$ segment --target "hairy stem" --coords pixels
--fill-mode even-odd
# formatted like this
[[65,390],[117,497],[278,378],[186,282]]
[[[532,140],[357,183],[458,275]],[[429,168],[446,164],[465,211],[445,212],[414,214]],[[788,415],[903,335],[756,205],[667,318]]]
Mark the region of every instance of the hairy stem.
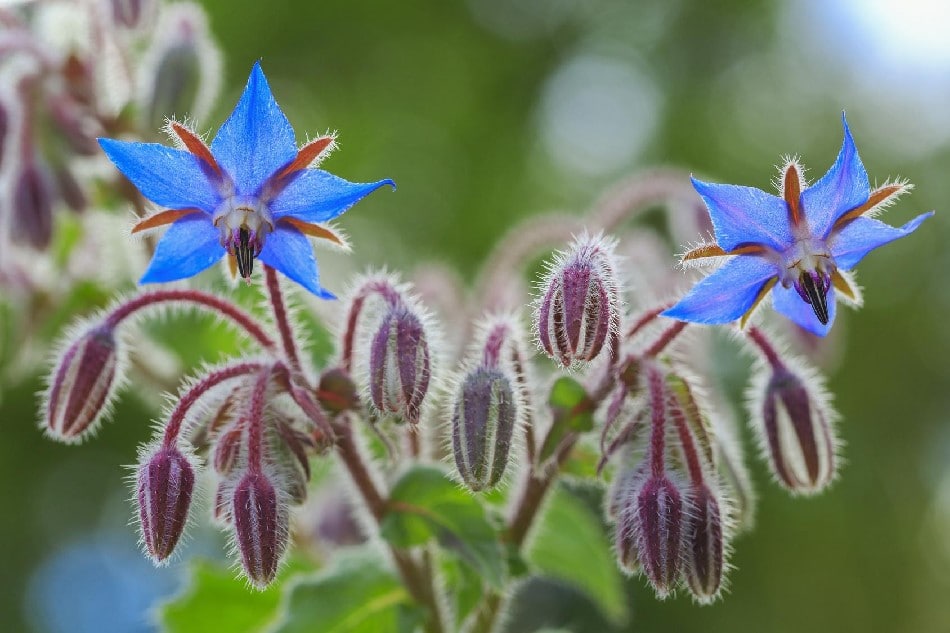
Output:
[[753,326],[749,326],[746,332],[748,337],[759,349],[762,353],[765,359],[771,366],[775,370],[785,369],[785,365],[782,361],[775,347],[760,328]]
[[277,326],[285,356],[293,369],[299,371],[301,367],[288,312],[283,296],[276,271],[270,266],[264,265],[265,276],[268,295],[275,322]]
[[245,332],[267,351],[272,353],[276,351],[275,343],[265,332],[258,322],[253,316],[231,303],[212,294],[195,290],[157,290],[144,292],[117,306],[105,319],[106,324],[113,327],[140,310],[166,303],[188,303],[229,320]]

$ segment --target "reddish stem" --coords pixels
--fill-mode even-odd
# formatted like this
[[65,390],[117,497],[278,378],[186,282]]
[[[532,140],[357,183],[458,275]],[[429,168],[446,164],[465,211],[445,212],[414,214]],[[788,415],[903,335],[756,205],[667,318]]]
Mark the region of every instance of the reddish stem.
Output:
[[766,360],[772,367],[776,371],[784,369],[785,366],[773,344],[768,339],[764,332],[756,326],[750,326],[746,332],[749,339],[759,348]]
[[249,422],[247,427],[248,447],[248,468],[251,473],[261,473],[263,465],[264,410],[267,388],[273,369],[272,367],[265,367],[259,373],[252,389],[248,417]]
[[686,327],[689,323],[681,321],[677,321],[660,335],[658,340],[645,351],[643,355],[644,358],[653,358],[660,354]]
[[672,419],[678,433],[683,450],[686,464],[690,479],[695,486],[699,486],[704,483],[702,466],[694,440],[693,436],[686,423],[684,410],[679,405],[671,394],[670,410]]
[[194,290],[156,290],[142,293],[115,308],[105,319],[106,326],[114,327],[137,311],[163,303],[177,302],[182,303],[189,303],[208,310],[226,318],[243,330],[269,352],[275,352],[275,343],[264,331],[253,316],[237,307],[233,304],[212,294]]
[[286,306],[283,297],[276,271],[272,267],[265,265],[264,267],[267,290],[274,317],[280,336],[285,356],[293,369],[299,371],[301,367]]
[[226,381],[260,371],[266,366],[261,363],[248,362],[222,368],[211,372],[197,382],[183,394],[172,412],[164,432],[163,443],[166,448],[174,445],[180,432],[185,416],[192,406],[210,389]]
[[631,326],[626,335],[626,339],[631,339],[641,330],[654,320],[664,311],[673,305],[671,303],[656,307],[646,312]]
[[647,368],[650,397],[650,404],[652,415],[652,421],[649,457],[652,475],[657,478],[663,476],[665,471],[666,393],[663,374],[659,369],[651,365]]

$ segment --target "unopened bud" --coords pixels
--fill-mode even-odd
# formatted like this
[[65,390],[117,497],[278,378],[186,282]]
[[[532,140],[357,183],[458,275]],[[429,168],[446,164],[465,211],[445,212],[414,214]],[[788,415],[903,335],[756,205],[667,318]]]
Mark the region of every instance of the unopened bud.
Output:
[[623,569],[632,574],[641,572],[640,553],[638,545],[640,529],[638,521],[637,504],[638,495],[643,483],[643,470],[638,468],[628,468],[619,472],[614,480],[609,494],[608,509],[608,516],[616,520],[615,545],[618,561]]
[[600,354],[611,333],[619,330],[620,314],[619,290],[613,259],[614,242],[599,236],[583,236],[576,239],[567,253],[561,255],[552,266],[542,284],[543,293],[535,317],[535,326],[541,347],[547,355],[567,368],[576,362],[591,361]]
[[45,398],[46,406],[44,424],[45,430],[52,438],[68,443],[78,442],[93,432],[104,415],[115,393],[117,369],[119,362],[118,345],[113,328],[101,325],[87,330],[66,348],[56,367]]
[[683,504],[682,497],[675,483],[666,476],[653,476],[646,481],[638,493],[636,503],[636,522],[639,529],[637,547],[643,569],[654,588],[658,597],[663,598],[669,595],[679,579],[683,514]]
[[41,250],[48,247],[52,236],[52,206],[55,193],[53,183],[46,169],[35,163],[27,163],[16,177],[14,184],[12,226],[15,238],[27,241],[33,247]]
[[513,433],[517,418],[517,402],[512,382],[504,372],[495,368],[478,367],[465,375],[455,397],[452,416],[452,436],[453,450],[457,469],[464,483],[473,491],[488,489],[498,484],[505,472],[509,457]]
[[340,368],[334,368],[326,371],[321,375],[317,391],[317,397],[323,407],[332,413],[338,413],[349,410],[356,410],[360,405],[359,396],[356,386],[347,372]]
[[145,548],[152,559],[157,563],[165,561],[171,554],[183,533],[193,493],[195,477],[194,469],[186,457],[174,446],[162,446],[156,451],[139,467],[136,486],[141,530]]
[[211,41],[205,14],[202,8],[195,4],[182,2],[168,5],[162,8],[153,38],[153,45],[143,65],[143,77],[142,84],[148,92],[143,100],[147,105],[145,109],[147,129],[160,129],[168,118],[187,114],[201,120],[213,103],[220,84],[220,53]]
[[698,601],[705,603],[711,602],[718,595],[722,582],[724,566],[724,540],[723,521],[719,503],[714,493],[705,484],[692,489],[686,496],[686,521],[683,546],[684,550],[684,572],[689,589]]
[[243,568],[248,579],[256,588],[263,589],[273,580],[288,542],[288,512],[277,488],[264,473],[249,470],[234,488],[232,511],[234,525]]
[[216,439],[214,444],[213,463],[214,471],[222,475],[227,475],[231,473],[237,464],[241,454],[244,434],[242,421],[238,420],[221,433]]
[[400,415],[411,423],[417,422],[420,414],[420,408],[428,390],[430,378],[430,353],[423,320],[400,301],[387,310],[371,343],[369,362],[371,398],[378,411]]
[[834,478],[836,466],[835,454],[836,444],[830,418],[831,412],[825,405],[810,389],[803,379],[784,366],[774,371],[766,386],[764,399],[761,405],[764,443],[767,449],[770,464],[777,480],[792,492],[804,494],[814,494],[823,490]]
[[132,29],[142,24],[143,20],[151,10],[153,2],[150,0],[111,0],[112,13],[114,23],[123,27]]

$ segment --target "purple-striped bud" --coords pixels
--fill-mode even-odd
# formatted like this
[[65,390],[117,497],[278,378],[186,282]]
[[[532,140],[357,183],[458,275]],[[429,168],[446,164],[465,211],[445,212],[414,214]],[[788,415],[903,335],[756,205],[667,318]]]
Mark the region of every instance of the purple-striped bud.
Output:
[[194,488],[195,476],[194,469],[186,457],[174,446],[162,446],[148,457],[138,469],[136,487],[141,531],[145,549],[154,562],[161,563],[170,556],[181,536],[185,526]]
[[56,365],[45,399],[44,428],[50,437],[66,443],[77,443],[94,432],[103,417],[116,391],[117,368],[120,361],[117,342],[114,330],[105,324],[87,330],[67,347]]
[[638,573],[642,570],[638,542],[640,530],[637,508],[637,499],[644,480],[644,472],[642,468],[626,468],[618,473],[610,489],[607,507],[608,516],[616,520],[615,537],[615,547],[619,563],[624,570],[632,574]]
[[52,208],[55,192],[52,180],[46,169],[33,162],[26,164],[15,177],[13,195],[13,209],[12,226],[15,238],[24,240],[37,249],[44,249],[48,247],[52,234]]
[[705,485],[691,488],[686,499],[686,517],[683,547],[684,553],[684,573],[689,589],[699,602],[708,603],[715,599],[719,592],[722,582],[724,567],[724,540],[723,521],[719,503],[714,493]]
[[583,236],[576,239],[567,253],[561,254],[551,267],[542,284],[543,293],[535,315],[535,326],[540,346],[547,355],[567,368],[576,362],[590,361],[598,356],[613,333],[618,332],[620,320],[620,296],[613,258],[614,242],[601,236]]
[[412,424],[418,421],[421,406],[429,388],[431,363],[429,346],[423,320],[402,302],[398,302],[388,309],[380,324],[372,341],[369,355],[370,395],[373,403],[380,412],[400,415]]
[[644,572],[653,586],[658,597],[663,598],[669,595],[679,579],[684,513],[682,496],[676,484],[666,476],[651,476],[643,485],[636,497],[636,524],[638,528],[638,537],[636,545]]
[[233,492],[232,514],[238,547],[243,568],[248,579],[256,587],[262,589],[270,583],[276,575],[280,561],[286,549],[288,540],[288,513],[286,505],[277,488],[264,473],[249,470],[238,483]]
[[772,470],[779,482],[792,492],[803,494],[814,494],[820,492],[833,480],[836,470],[836,443],[831,422],[832,413],[822,398],[817,397],[802,378],[787,368],[781,367],[774,371],[766,386],[764,398],[761,404],[762,434]]
[[475,491],[492,488],[499,483],[506,469],[518,413],[518,406],[512,380],[502,371],[496,368],[479,367],[465,374],[455,396],[452,415],[452,437],[453,451],[458,472],[466,486]]

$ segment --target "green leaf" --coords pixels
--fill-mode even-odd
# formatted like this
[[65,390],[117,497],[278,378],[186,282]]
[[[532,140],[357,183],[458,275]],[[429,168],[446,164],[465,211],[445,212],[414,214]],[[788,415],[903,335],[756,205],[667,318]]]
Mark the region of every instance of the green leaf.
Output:
[[454,630],[461,630],[462,626],[466,619],[480,603],[484,593],[482,580],[472,568],[460,562],[456,557],[441,557],[442,577],[446,587],[451,588],[447,597],[453,607],[455,622]]
[[551,388],[548,399],[548,404],[552,412],[553,419],[552,426],[541,449],[540,458],[542,463],[553,456],[565,436],[570,432],[586,432],[594,429],[594,421],[593,414],[596,407],[583,386],[572,378],[565,376],[556,380]]
[[[379,554],[368,549],[357,549],[340,553],[330,567],[308,578],[300,578],[289,586],[286,592],[280,619],[267,633],[376,633],[382,631],[412,631],[421,620],[421,612],[413,606],[409,593],[381,560]],[[215,627],[206,631],[230,631],[225,628]]]
[[281,598],[281,587],[285,580],[302,570],[302,563],[292,563],[286,567],[275,582],[264,591],[252,590],[245,581],[237,578],[234,570],[209,561],[197,561],[191,565],[191,581],[184,593],[159,606],[157,610],[159,622],[166,633],[206,633],[210,631],[227,631],[231,633],[260,633],[275,618]]
[[390,496],[389,510],[381,526],[381,536],[393,545],[402,548],[425,544],[434,538],[443,547],[452,552],[473,568],[491,585],[500,589],[503,584],[505,561],[496,530],[492,527],[479,500],[450,479],[442,470],[431,466],[417,466],[406,472],[395,485]]
[[628,614],[622,579],[611,547],[601,521],[583,501],[562,486],[558,486],[553,492],[542,517],[536,534],[526,554],[527,559],[534,569],[547,576],[555,578],[572,585],[592,599],[610,620],[618,624],[625,622]]

